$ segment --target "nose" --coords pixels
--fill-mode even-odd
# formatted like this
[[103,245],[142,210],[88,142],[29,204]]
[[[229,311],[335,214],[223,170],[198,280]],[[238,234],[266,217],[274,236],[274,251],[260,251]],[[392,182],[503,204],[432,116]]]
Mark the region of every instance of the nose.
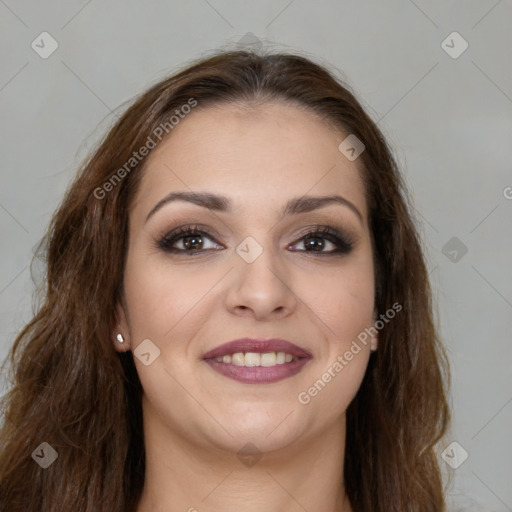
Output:
[[272,250],[266,249],[253,261],[249,263],[235,253],[234,258],[236,258],[235,267],[230,274],[229,290],[226,297],[226,306],[232,314],[247,316],[251,315],[257,320],[274,319],[289,316],[297,306],[298,299],[291,287],[291,280],[290,273]]

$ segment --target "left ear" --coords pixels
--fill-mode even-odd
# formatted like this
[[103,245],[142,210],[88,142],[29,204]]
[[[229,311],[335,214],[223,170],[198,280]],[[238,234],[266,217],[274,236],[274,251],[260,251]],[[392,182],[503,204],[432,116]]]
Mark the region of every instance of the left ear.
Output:
[[[377,334],[371,336],[371,352],[373,352],[377,350],[378,346],[378,332]],[[378,319],[378,312],[375,308],[373,315],[373,325],[375,325],[375,324]]]
[[[116,310],[117,322],[115,327],[112,333],[112,338],[115,350],[119,352],[124,352],[130,350],[131,346],[129,332],[129,328],[126,314],[123,306],[119,301],[116,305]],[[120,334],[120,339],[117,338]]]

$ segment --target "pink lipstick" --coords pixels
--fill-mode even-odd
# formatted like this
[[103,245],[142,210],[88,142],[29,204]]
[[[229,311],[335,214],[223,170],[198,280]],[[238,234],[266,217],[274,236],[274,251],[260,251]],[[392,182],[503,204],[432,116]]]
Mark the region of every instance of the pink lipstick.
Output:
[[294,375],[301,371],[308,361],[312,359],[312,353],[286,340],[276,339],[259,340],[248,338],[244,338],[229,342],[219,346],[203,355],[203,359],[217,372],[227,377],[246,383],[273,383]]

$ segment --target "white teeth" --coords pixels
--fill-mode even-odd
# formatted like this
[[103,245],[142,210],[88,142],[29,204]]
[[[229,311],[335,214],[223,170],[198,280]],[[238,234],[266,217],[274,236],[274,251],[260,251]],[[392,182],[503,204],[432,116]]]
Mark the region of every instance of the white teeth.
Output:
[[249,352],[245,354],[245,366],[253,367],[258,366],[260,366],[261,360],[261,354],[259,353],[251,353]]
[[244,366],[245,362],[245,358],[243,353],[236,353],[232,355],[232,364],[239,366]]
[[230,355],[226,355],[215,358],[217,362],[232,364],[238,366],[245,366],[249,367],[262,366],[267,367],[287,363],[292,361],[296,361],[300,358],[284,352],[250,353],[252,352],[243,353],[239,352]]
[[268,352],[270,353],[265,353],[261,354],[261,366],[272,366],[277,364],[277,356],[275,352]]

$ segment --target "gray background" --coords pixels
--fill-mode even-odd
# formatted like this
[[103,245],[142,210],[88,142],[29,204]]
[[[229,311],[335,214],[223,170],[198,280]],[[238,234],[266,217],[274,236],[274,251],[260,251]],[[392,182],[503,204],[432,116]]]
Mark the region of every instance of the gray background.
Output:
[[[512,279],[510,274],[512,209],[511,137],[512,133],[512,70],[510,63],[512,4],[509,0],[438,1],[289,1],[236,2],[232,0],[156,1],[28,1],[0,0],[0,107],[1,111],[0,222],[2,243],[0,273],[0,357],[4,359],[16,333],[31,316],[33,285],[28,271],[33,250],[83,158],[133,96],[190,61],[218,47],[236,47],[247,33],[253,33],[263,44],[278,50],[299,51],[339,70],[392,143],[419,212],[443,338],[449,350],[453,376],[453,437],[470,457],[453,472],[452,510],[512,511],[512,371]],[[31,48],[32,41],[49,50],[49,41],[38,36],[45,30],[58,42],[58,49],[45,60]],[[457,59],[447,54],[462,50],[461,41],[447,36],[456,30],[470,45]]]

